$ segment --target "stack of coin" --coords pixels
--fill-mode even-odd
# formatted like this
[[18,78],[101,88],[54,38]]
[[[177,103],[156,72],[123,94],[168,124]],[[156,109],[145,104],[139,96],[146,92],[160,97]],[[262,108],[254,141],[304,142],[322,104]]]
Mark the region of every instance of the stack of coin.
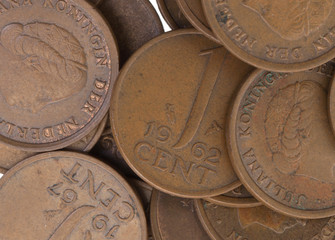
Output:
[[0,5],[0,107],[0,172],[4,174],[0,181],[0,240],[73,240],[115,239],[124,240],[268,240],[296,239],[335,240],[335,104],[335,2],[331,0],[156,0],[161,13],[173,30],[165,34],[157,12],[148,0],[102,0],[87,2],[83,0],[3,0]]

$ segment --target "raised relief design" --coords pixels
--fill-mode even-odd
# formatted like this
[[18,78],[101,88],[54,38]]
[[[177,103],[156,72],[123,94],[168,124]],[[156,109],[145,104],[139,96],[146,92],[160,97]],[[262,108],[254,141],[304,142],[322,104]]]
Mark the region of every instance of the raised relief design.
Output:
[[297,40],[308,36],[322,27],[330,15],[334,1],[332,0],[282,0],[278,1],[270,0],[243,0],[242,5],[247,7],[256,12],[269,27],[283,38],[289,40]]
[[[19,23],[13,23],[6,26],[1,30],[0,37],[2,48],[0,51],[7,60],[2,67],[7,69],[7,71],[2,71],[1,83],[0,93],[9,105],[15,107],[36,113],[46,106],[52,103],[63,100],[77,93],[85,87],[87,79],[87,62],[84,50],[77,39],[70,33],[64,29],[53,24],[35,22],[24,25]],[[27,85],[35,91],[35,95],[26,90]]]

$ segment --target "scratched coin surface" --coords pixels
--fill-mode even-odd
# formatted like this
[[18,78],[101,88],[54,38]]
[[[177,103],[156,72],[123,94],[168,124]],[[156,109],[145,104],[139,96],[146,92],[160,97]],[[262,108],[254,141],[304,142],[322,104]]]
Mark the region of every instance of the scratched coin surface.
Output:
[[298,219],[282,215],[263,206],[251,208],[228,208],[220,206],[201,200],[195,200],[196,210],[204,228],[212,240],[257,240],[287,240],[291,239],[308,240],[333,240],[335,236],[335,217],[315,220],[310,220]]
[[240,90],[233,104],[227,137],[230,156],[235,170],[241,181],[251,194],[260,200],[270,208],[285,214],[301,218],[320,218],[335,215],[335,205],[334,201],[335,183],[334,177],[335,171],[334,163],[335,145],[335,139],[332,133],[327,110],[327,94],[330,82],[333,77],[335,65],[332,61],[320,67],[309,71],[294,73],[277,73],[259,70],[254,72],[247,80]]
[[284,71],[293,72],[309,69],[320,65],[330,60],[335,57],[335,38],[333,37],[335,33],[335,5],[334,0],[301,0],[297,1],[287,0],[276,1],[270,0],[202,0],[204,11],[212,30],[225,47],[237,56],[247,62],[262,69],[282,72]]
[[111,120],[112,128],[119,150],[129,165],[139,176],[150,184],[162,191],[176,196],[197,198],[213,196],[230,191],[240,185],[238,180],[232,168],[225,144],[224,132],[225,118],[234,92],[253,68],[237,59],[221,46],[211,41],[195,30],[178,30],[163,35],[148,43],[128,61],[118,80],[113,93],[111,108]]
[[214,34],[209,25],[204,13],[202,5],[201,0],[176,0],[179,7],[182,11],[185,16],[192,25],[207,37],[212,40],[218,42],[220,42]]
[[243,185],[242,185],[237,188],[231,191],[221,195],[208,198],[206,198],[206,200],[212,203],[214,203],[221,206],[237,208],[245,208],[261,206],[263,204],[256,199],[247,191]]
[[154,240],[172,240],[170,239],[179,240],[211,240],[207,234],[203,228],[200,222],[196,213],[193,200],[189,199],[174,197],[164,193],[154,190],[152,195],[151,202],[151,223],[154,235]]
[[50,240],[73,239],[94,240],[92,239],[147,240],[146,219],[140,201],[126,181],[114,170],[96,159],[79,153],[63,152],[53,152],[38,155],[30,158],[20,163],[6,173],[0,180],[0,212],[1,216],[0,223],[1,228],[0,239],[12,240],[23,239],[46,239]]
[[181,28],[193,28],[193,27],[186,18],[183,14],[176,1],[177,0],[156,0],[160,11],[163,17],[171,28],[173,30]]
[[94,3],[106,18],[111,26],[117,40],[120,54],[120,65],[122,66],[135,51],[147,42],[160,34],[164,33],[163,27],[158,15],[149,0],[98,0],[89,0]]
[[0,7],[0,72],[0,106],[1,110],[0,125],[0,141],[21,149],[38,152],[63,148],[83,138],[99,124],[106,114],[109,107],[112,86],[118,73],[118,55],[116,47],[116,43],[108,26],[104,20],[90,4],[83,0],[38,0],[16,1],[15,4],[5,0]]

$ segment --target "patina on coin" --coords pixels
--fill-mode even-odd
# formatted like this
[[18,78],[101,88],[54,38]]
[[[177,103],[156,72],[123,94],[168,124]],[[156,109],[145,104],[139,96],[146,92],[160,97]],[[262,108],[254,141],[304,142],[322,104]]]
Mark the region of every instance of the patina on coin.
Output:
[[330,60],[335,57],[335,4],[334,0],[282,0],[278,1],[270,0],[202,0],[204,11],[212,30],[225,47],[237,56],[247,62],[262,69],[282,72],[285,71],[293,72],[309,69],[320,65]]
[[212,40],[216,42],[220,42],[211,30],[204,13],[202,5],[201,0],[176,0],[180,9],[181,9],[185,16],[192,25],[207,37]]
[[177,4],[176,0],[156,0],[160,11],[163,17],[171,28],[173,30],[181,28],[193,28],[193,27],[188,21]]
[[205,37],[195,30],[177,30],[163,35],[148,43],[135,54],[126,64],[118,80],[113,93],[111,108],[111,117],[113,134],[122,155],[133,170],[142,178],[155,187],[162,191],[176,196],[196,198],[214,196],[232,190],[240,184],[231,166],[225,143],[224,133],[225,120],[232,96],[246,76],[253,68],[237,59],[225,49]]
[[51,240],[70,239],[81,239],[85,240],[102,239],[137,240],[147,240],[146,219],[140,201],[126,181],[113,169],[93,158],[79,153],[61,152],[52,152],[38,155],[25,160],[8,171],[0,180],[0,212],[1,216],[0,221],[0,239],[12,240],[23,239],[47,239]]
[[245,208],[261,206],[263,204],[256,199],[247,191],[243,185],[241,185],[241,186],[227,193],[217,196],[209,198],[206,198],[206,200],[212,203],[214,203],[221,206],[237,208]]
[[292,216],[302,218],[320,218],[335,215],[335,206],[334,197],[335,187],[334,173],[335,139],[332,133],[327,112],[327,93],[330,82],[334,74],[334,63],[330,62],[320,67],[309,71],[294,73],[277,73],[259,70],[254,72],[248,79],[239,92],[233,105],[227,137],[230,155],[234,168],[241,181],[251,194],[256,197],[269,207],[279,212]]
[[114,39],[108,26],[100,15],[85,0],[32,0],[26,1],[20,0],[13,3],[5,0],[1,5],[0,24],[0,106],[1,110],[0,125],[0,141],[19,148],[37,152],[63,148],[81,139],[96,127],[105,116],[109,107],[111,89],[118,72],[118,55]]
[[291,240],[295,239],[304,240],[333,240],[335,236],[335,217],[315,220],[308,220],[298,219],[279,214],[263,206],[251,208],[228,208],[220,206],[201,200],[196,200],[195,203],[197,212],[204,228],[212,240],[266,240]]
[[210,240],[210,239],[205,231],[202,226],[195,211],[194,202],[192,199],[188,199],[175,197],[165,194],[154,189],[151,200],[151,223],[155,240],[172,240],[170,239],[179,240]]

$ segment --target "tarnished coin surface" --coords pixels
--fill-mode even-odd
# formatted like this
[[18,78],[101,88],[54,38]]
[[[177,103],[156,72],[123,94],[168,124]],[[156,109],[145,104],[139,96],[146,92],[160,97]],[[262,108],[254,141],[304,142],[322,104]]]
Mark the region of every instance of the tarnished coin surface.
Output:
[[154,189],[152,196],[151,203],[151,223],[154,235],[154,240],[172,240],[170,239],[179,240],[211,240],[207,234],[203,228],[199,220],[195,210],[194,203],[193,199],[188,199],[175,197],[165,194]]
[[23,239],[47,239],[51,240],[68,239],[92,239],[147,240],[146,219],[140,201],[126,181],[113,169],[93,158],[79,153],[61,152],[52,152],[38,155],[25,160],[8,171],[0,180],[0,224],[1,228],[0,239],[12,240]]
[[196,200],[195,203],[197,212],[204,228],[212,240],[255,240],[253,239],[262,240],[287,240],[291,239],[308,240],[333,240],[335,236],[335,217],[315,220],[308,220],[298,219],[282,215],[263,206],[251,208],[228,208],[220,206],[201,200]]
[[225,49],[205,37],[195,30],[177,30],[163,35],[148,43],[127,62],[118,80],[113,93],[111,108],[111,120],[112,128],[119,150],[129,165],[139,176],[150,184],[164,192],[177,196],[198,198],[218,195],[232,190],[240,184],[232,168],[228,155],[224,136],[225,130],[226,115],[234,92],[253,68],[237,59]]
[[256,197],[269,207],[275,210],[288,215],[301,218],[320,218],[335,215],[335,206],[334,197],[335,187],[334,172],[335,139],[332,133],[327,112],[327,94],[330,82],[334,74],[334,63],[330,62],[320,67],[309,71],[294,73],[277,73],[259,70],[254,72],[247,80],[240,90],[233,104],[227,137],[230,155],[235,170],[243,184],[252,195]]
[[247,191],[243,185],[241,185],[241,186],[227,193],[217,196],[209,198],[206,198],[206,200],[212,203],[214,203],[221,206],[237,208],[245,208],[261,206],[263,204],[256,199]]
[[193,28],[193,27],[186,18],[183,14],[181,10],[178,6],[176,0],[156,0],[160,11],[163,17],[171,28],[173,30],[181,28]]
[[120,65],[122,66],[135,51],[147,42],[160,34],[164,33],[164,29],[157,13],[149,0],[89,0],[94,3],[106,18],[111,26],[117,40],[120,54]]
[[281,72],[285,71],[292,72],[300,71],[316,67],[334,58],[335,56],[335,39],[333,36],[335,33],[335,4],[334,0],[301,0],[297,1],[287,0],[276,1],[272,0],[202,0],[204,11],[212,30],[225,47],[238,57],[251,64],[262,69]]
[[115,41],[108,26],[100,15],[85,0],[73,0],[69,1],[57,0],[31,0],[27,1],[16,1],[15,6],[9,1],[3,2],[0,19],[0,94],[0,106],[1,110],[0,125],[0,141],[18,148],[38,152],[63,148],[81,139],[96,127],[105,116],[109,107],[111,89],[118,72],[118,55]]
[[194,27],[197,29],[207,37],[212,40],[216,42],[220,42],[214,34],[209,25],[204,13],[202,5],[201,0],[176,0],[179,7],[182,11],[185,16],[192,25]]

